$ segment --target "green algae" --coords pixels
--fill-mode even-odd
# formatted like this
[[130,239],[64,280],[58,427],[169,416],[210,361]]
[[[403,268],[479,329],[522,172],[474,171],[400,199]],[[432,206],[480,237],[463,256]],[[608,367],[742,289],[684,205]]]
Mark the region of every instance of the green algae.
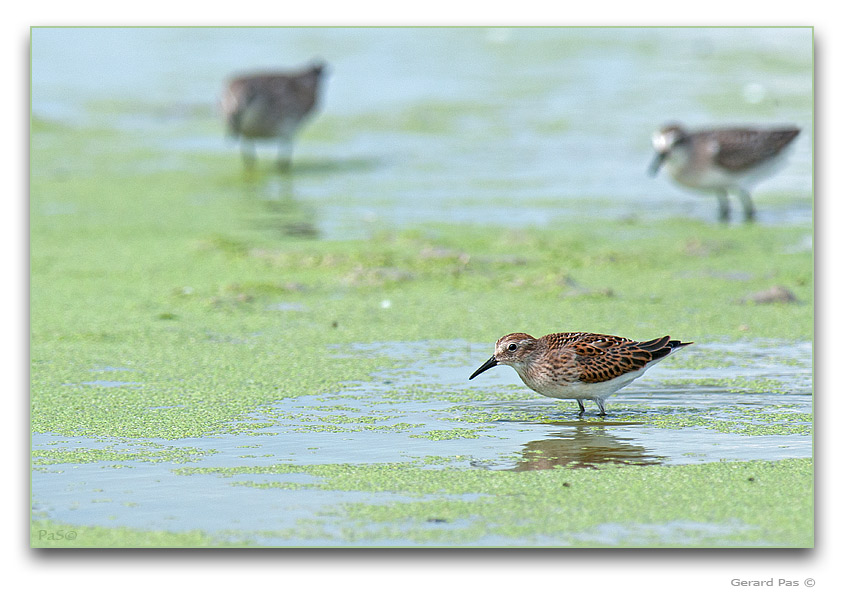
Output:
[[309,488],[311,485],[291,482],[271,481],[266,482],[246,481],[234,481],[230,483],[233,486],[242,486],[261,489],[272,489],[295,490],[303,490]]
[[422,425],[410,423],[397,423],[392,425],[369,425],[365,424],[361,425],[356,424],[352,426],[346,425],[337,425],[325,424],[307,425],[293,429],[292,431],[297,432],[317,433],[321,432],[340,433],[383,431],[405,431],[423,426]]
[[132,449],[110,447],[97,449],[93,448],[76,448],[70,449],[54,448],[32,451],[32,461],[35,468],[45,465],[66,464],[86,464],[99,462],[132,461],[159,463],[165,462],[179,464],[195,462],[206,456],[217,452],[212,449],[205,449],[185,447],[156,446],[146,448]]
[[[668,220],[656,227],[645,223],[604,221],[599,224],[515,230],[485,227],[436,225],[395,232],[379,232],[367,241],[314,241],[297,237],[271,238],[237,224],[239,196],[232,197],[214,159],[199,159],[192,172],[147,171],[142,186],[136,183],[136,174],[114,163],[115,155],[89,155],[84,143],[106,142],[112,135],[95,131],[69,135],[82,145],[87,166],[70,178],[49,175],[58,147],[38,141],[42,135],[63,137],[63,130],[38,125],[33,136],[33,170],[44,172],[32,179],[32,429],[69,434],[172,438],[230,431],[240,415],[283,398],[337,390],[389,365],[386,357],[332,358],[327,346],[389,339],[397,341],[456,338],[491,342],[504,332],[584,329],[647,337],[668,332],[689,340],[757,337],[807,340],[812,337],[812,252],[787,252],[807,231],[783,226],[774,233],[760,227],[721,228],[686,220]],[[791,287],[803,304],[761,307],[738,302],[745,294],[775,284]],[[134,369],[110,376],[140,385],[107,389],[92,387],[90,369],[105,365]],[[45,216],[43,211],[57,196],[74,207],[68,214]],[[701,271],[724,271],[724,279],[688,274]],[[735,270],[749,271],[750,280],[730,280]],[[292,298],[298,307],[278,310],[278,301]],[[76,165],[76,153],[61,156]]]
[[430,430],[420,434],[413,434],[409,436],[412,438],[422,438],[437,441],[441,440],[464,439],[477,439],[481,436],[478,435],[479,429],[467,429],[462,428],[458,429],[436,430]]
[[[686,407],[675,407],[670,410],[663,407],[657,410],[648,407],[626,404],[622,411],[614,410],[610,421],[597,417],[578,417],[576,421],[565,421],[566,425],[575,424],[587,426],[611,424],[633,424],[668,429],[680,429],[690,427],[700,427],[720,432],[744,435],[813,435],[813,414],[796,412],[787,407],[774,405],[769,408],[733,406],[700,408]],[[451,411],[462,423],[489,424],[504,421],[512,422],[537,423],[552,425],[560,423],[556,411],[549,407],[548,411],[499,411],[462,404]],[[565,411],[572,413],[577,409],[570,405]]]
[[620,422],[639,422],[663,429],[680,429],[688,427],[699,427],[725,433],[744,435],[804,435],[808,436],[813,434],[813,418],[811,414],[790,412],[766,412],[756,409],[737,407],[731,407],[683,414],[649,414],[641,416],[631,415],[619,415],[616,419]]
[[[747,368],[752,368],[760,364],[760,356],[749,357],[737,357],[731,350],[731,345],[724,345],[724,350],[684,349],[682,359],[673,357],[660,363],[661,367],[671,367],[689,369],[716,369],[737,366]],[[778,343],[779,351],[774,362],[778,367],[791,367],[803,369],[806,365],[801,361],[787,355],[782,351],[788,347],[788,343],[784,344]],[[769,346],[766,341],[760,341],[755,344],[761,347]]]
[[772,379],[754,379],[738,377],[732,377],[730,378],[693,378],[684,380],[684,384],[691,384],[701,386],[713,386],[725,388],[725,392],[736,393],[764,393],[785,394],[790,392],[785,387],[785,383],[781,381]]
[[[139,440],[266,434],[281,421],[300,419],[294,433],[402,432],[429,441],[481,439],[486,425],[497,422],[553,423],[574,404],[551,404],[541,412],[486,410],[471,403],[539,400],[527,390],[450,389],[431,383],[378,392],[379,404],[434,401],[455,403],[440,418],[469,426],[437,430],[368,412],[365,390],[359,407],[324,407],[283,414],[274,405],[306,395],[333,395],[372,381],[374,373],[403,366],[409,357],[352,349],[360,344],[455,339],[490,345],[503,333],[589,329],[646,339],[666,333],[699,343],[753,340],[792,343],[813,338],[813,251],[800,247],[812,233],[808,225],[718,227],[685,219],[614,218],[591,215],[613,204],[605,195],[581,196],[587,207],[575,218],[551,218],[546,226],[516,230],[494,225],[413,224],[400,230],[374,225],[361,240],[322,240],[317,200],[296,200],[290,187],[328,176],[372,171],[382,165],[376,158],[294,162],[295,181],[259,171],[244,176],[234,155],[184,154],[153,144],[148,133],[108,128],[108,120],[125,114],[163,115],[160,105],[111,98],[87,106],[98,114],[92,127],[73,126],[35,117],[31,129],[31,431]],[[602,546],[602,525],[630,527],[642,537],[617,529],[610,546],[812,546],[810,462],[715,464],[684,468],[562,469],[530,473],[456,472],[450,466],[467,460],[458,454],[418,460],[446,468],[418,468],[416,464],[252,467],[247,473],[309,473],[325,483],[239,481],[232,484],[262,489],[399,492],[417,500],[379,505],[337,503],[330,518],[300,520],[294,528],[261,536],[352,544],[397,540],[423,544],[509,543]],[[449,136],[454,153],[477,150],[479,123],[509,135],[511,125],[497,122],[501,98],[489,104],[440,100],[349,118],[327,115],[305,130],[305,141],[350,138],[364,130],[432,138]],[[810,435],[812,416],[782,408],[630,407],[612,420],[669,429],[696,427],[746,435]],[[75,526],[34,521],[32,546],[227,546],[252,542],[251,535],[217,536]],[[214,450],[147,447],[133,448],[36,449],[32,462],[41,473],[61,464],[160,462],[191,464]],[[719,388],[732,393],[789,393],[776,378],[683,378],[683,389]],[[456,196],[452,206],[479,209],[524,188],[525,179],[515,176],[475,181],[486,197]],[[742,89],[730,87],[728,94],[700,96],[710,113],[772,113],[773,95],[753,106],[734,100]],[[675,370],[736,366],[735,359],[688,349],[661,365]],[[554,115],[551,120],[527,118],[521,125],[550,137],[577,129],[576,121]],[[775,285],[787,286],[799,298],[795,303],[754,305],[745,296]],[[547,86],[574,80],[557,72],[551,80],[503,87],[501,97],[522,100]],[[389,209],[405,180],[381,180],[370,205]],[[764,71],[803,71],[801,59],[784,56],[754,64]],[[182,119],[154,141],[166,143],[197,129]],[[539,191],[521,204],[553,209],[559,197]],[[431,366],[448,363],[432,347],[414,354]],[[788,205],[794,195],[767,193],[763,207]],[[695,527],[668,536],[657,527],[693,521]],[[739,56],[717,54],[711,67],[723,69]],[[41,537],[78,529],[74,543]],[[341,205],[348,199],[340,183],[327,200]],[[802,105],[803,96],[780,94],[776,101]],[[189,105],[186,112],[205,119],[208,109]],[[575,53],[588,47],[583,39],[564,50]],[[197,128],[216,134],[218,129],[203,119]],[[424,173],[434,177],[441,168],[424,164]],[[724,528],[726,534],[713,536],[705,527]],[[502,45],[502,58],[519,63]],[[584,417],[590,427],[606,421]]]
[[[810,459],[797,459],[774,462],[723,462],[686,466],[604,467],[589,470],[560,468],[526,473],[491,472],[482,470],[428,469],[409,464],[331,465],[273,465],[265,467],[209,468],[178,469],[177,473],[218,473],[222,475],[306,473],[324,480],[316,485],[279,481],[238,483],[264,489],[312,489],[362,492],[388,492],[415,497],[412,501],[394,501],[387,504],[339,503],[327,518],[301,521],[295,530],[285,531],[282,537],[308,539],[335,532],[337,524],[343,527],[338,540],[348,544],[397,539],[414,544],[471,544],[501,537],[524,545],[591,546],[727,546],[813,547],[813,465]],[[666,526],[682,522],[730,528],[716,537],[693,530],[678,541],[665,538],[664,530],[633,530],[637,525]],[[593,531],[604,525],[630,528],[635,534],[616,528],[617,540],[604,543]],[[428,523],[433,517],[448,525],[448,530],[434,529]]]

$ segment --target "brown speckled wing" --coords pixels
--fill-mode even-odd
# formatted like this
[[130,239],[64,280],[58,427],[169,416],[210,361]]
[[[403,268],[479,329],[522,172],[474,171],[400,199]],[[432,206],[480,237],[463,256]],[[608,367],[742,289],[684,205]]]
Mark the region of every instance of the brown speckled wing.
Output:
[[615,336],[595,334],[580,334],[568,333],[554,339],[554,343],[566,343],[566,348],[570,348],[574,353],[575,360],[581,370],[580,381],[588,383],[596,383],[610,380],[630,372],[640,370],[649,363],[666,356],[676,347],[682,344],[678,341],[671,341],[669,336],[644,342],[638,342]]
[[570,347],[577,345],[593,345],[609,346],[626,342],[632,342],[627,339],[621,337],[602,334],[579,332],[569,332],[545,335],[542,339],[547,342],[549,348],[554,349],[560,349]]
[[773,157],[783,150],[799,133],[799,129],[784,129],[780,130],[741,130],[715,131],[711,133],[718,144],[719,148],[715,160],[720,166],[732,171],[741,171],[755,166],[764,161]]

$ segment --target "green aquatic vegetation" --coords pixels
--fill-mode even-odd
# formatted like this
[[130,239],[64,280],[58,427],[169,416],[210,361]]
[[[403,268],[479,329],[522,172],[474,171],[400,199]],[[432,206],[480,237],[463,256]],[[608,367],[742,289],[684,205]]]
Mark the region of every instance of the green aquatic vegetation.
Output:
[[435,441],[457,439],[477,439],[480,437],[478,433],[481,429],[471,429],[457,428],[459,429],[435,430],[430,430],[420,434],[413,434],[409,436],[412,438],[422,438]]
[[728,352],[726,353],[707,351],[700,349],[687,349],[683,351],[684,356],[682,358],[676,357],[670,357],[659,363],[663,367],[667,367],[691,369],[712,369],[729,368],[743,363],[740,358]]
[[738,432],[746,434],[766,435],[775,434],[794,434],[811,435],[813,431],[813,414],[797,412],[790,410],[782,410],[766,411],[742,406],[731,420],[735,423],[744,425]]
[[797,412],[785,404],[762,408],[730,406],[703,409],[692,407],[664,407],[656,408],[626,404],[623,408],[613,411],[610,420],[595,416],[576,417],[576,406],[563,404],[551,405],[540,410],[507,409],[503,410],[464,404],[450,408],[441,420],[457,420],[461,423],[491,425],[502,422],[517,422],[548,425],[561,424],[603,425],[632,424],[656,427],[664,429],[682,429],[688,427],[701,427],[725,433],[748,435],[812,435],[812,414]]
[[357,424],[351,425],[333,425],[328,423],[307,425],[291,428],[290,431],[300,433],[318,433],[322,432],[335,433],[374,432],[405,432],[422,426],[421,424],[415,423],[405,423],[403,422],[390,425]]
[[[32,124],[30,197],[31,431],[137,440],[299,433],[401,433],[424,441],[482,440],[498,422],[554,423],[576,411],[574,403],[544,404],[541,411],[487,409],[476,404],[540,399],[526,389],[445,388],[435,380],[420,382],[410,370],[382,379],[381,372],[415,366],[454,366],[455,348],[437,341],[487,344],[490,351],[476,361],[466,352],[467,376],[491,351],[495,339],[509,331],[590,330],[648,339],[665,333],[696,342],[809,341],[813,333],[813,262],[807,225],[720,227],[692,220],[596,217],[560,218],[543,226],[516,230],[494,225],[422,223],[395,230],[375,223],[363,239],[324,239],[319,213],[330,204],[349,206],[343,184],[314,199],[308,185],[380,167],[373,158],[331,163],[297,161],[290,179],[261,170],[244,176],[234,155],[165,153],[134,131],[70,126],[36,118]],[[708,464],[688,468],[564,469],[518,473],[453,467],[482,461],[469,456],[421,456],[406,464],[332,465],[260,464],[242,449],[241,468],[188,467],[214,450],[140,445],[136,447],[44,448],[32,452],[37,472],[54,472],[60,464],[97,464],[118,469],[136,462],[173,463],[176,474],[306,474],[319,482],[242,480],[232,484],[254,488],[333,491],[335,505],[268,537],[363,542],[475,543],[500,537],[527,544],[599,545],[601,525],[664,526],[680,521],[729,528],[716,539],[704,531],[690,535],[692,544],[812,546],[811,462]],[[812,416],[785,409],[632,409],[612,420],[672,429],[694,426],[753,435],[810,434]],[[32,546],[235,546],[251,542],[258,534],[141,531],[64,525],[35,519]],[[464,132],[476,122],[477,105],[445,102],[380,118],[365,116],[369,126],[420,134]],[[688,349],[664,364],[678,370],[754,364]],[[453,425],[440,429],[397,421],[406,402],[435,404],[434,417]],[[741,299],[778,283],[797,294],[798,303],[758,307]],[[775,380],[685,381],[740,391],[789,391]],[[400,493],[414,500],[383,504],[342,504],[349,492]],[[305,130],[316,139],[348,134],[328,117]],[[619,532],[617,544],[666,545],[665,535],[648,527],[643,544]],[[488,193],[494,183],[503,202],[522,180],[479,180]],[[392,206],[391,185],[372,186],[374,207]],[[539,192],[524,204],[552,207],[557,197]],[[456,196],[454,204],[482,208],[488,199]],[[78,530],[76,541],[48,539],[59,531]],[[604,196],[588,196],[591,210],[611,204]],[[106,110],[149,109],[149,105],[99,105]],[[321,404],[313,407],[294,406],[305,395]],[[548,133],[571,125],[558,118]],[[606,421],[590,416],[581,422],[593,426]],[[768,201],[781,204],[792,198],[773,195]],[[380,348],[382,343],[395,343],[398,353]],[[355,405],[332,406],[338,396]]]
[[[144,184],[112,154],[100,154],[92,147],[114,140],[110,131],[68,131],[60,126],[40,125],[34,130],[31,214],[32,260],[32,430],[104,436],[173,438],[250,430],[239,420],[248,413],[284,398],[338,391],[347,384],[368,381],[373,371],[398,365],[391,357],[354,354],[337,359],[337,346],[387,340],[410,341],[450,338],[492,342],[504,332],[589,329],[637,337],[666,333],[701,342],[709,336],[811,339],[812,308],[797,304],[786,317],[771,309],[736,303],[745,293],[776,283],[791,287],[805,305],[812,303],[811,252],[787,252],[805,233],[805,229],[784,227],[772,234],[759,227],[719,228],[688,220],[666,220],[658,227],[636,222],[602,221],[598,228],[588,225],[517,230],[471,226],[429,225],[422,229],[375,233],[370,240],[315,241],[297,236],[270,237],[241,223],[249,187],[227,177],[216,158],[200,158],[189,171],[153,170],[144,173]],[[716,278],[676,277],[677,270],[753,270],[753,280],[742,283]],[[88,371],[98,366],[124,367],[133,371],[110,373],[107,379],[132,384],[111,386],[85,385],[104,376]],[[396,398],[426,397],[439,391],[434,384],[401,393]],[[485,394],[468,388],[444,395],[453,400],[485,398]],[[63,177],[55,164],[60,157],[74,165],[74,177]],[[79,153],[61,150],[70,139],[83,145]]]
[[[786,394],[790,392],[785,386],[784,382],[768,378],[728,377],[720,377],[718,378],[690,378],[682,380],[684,385],[692,385],[724,387],[728,393],[759,393]],[[666,385],[675,385],[670,383]]]
[[[299,413],[291,412],[285,413],[274,410],[270,411],[262,412],[262,418],[268,421],[276,422],[294,420],[301,423],[316,424],[320,423],[333,425],[354,424],[362,424],[373,425],[377,423],[390,420],[400,416],[396,414],[381,414],[377,415],[373,414],[354,416],[336,414],[310,415],[306,413]],[[266,427],[273,425],[268,422],[257,424]],[[324,410],[328,410],[330,407],[320,407]],[[317,410],[313,408],[311,410]]]
[[[760,546],[813,547],[813,466],[811,460],[799,459],[774,462],[723,462],[684,466],[607,466],[596,469],[561,468],[524,473],[487,471],[476,469],[427,469],[411,464],[332,465],[178,469],[179,474],[218,473],[224,476],[302,472],[325,479],[316,485],[280,481],[246,484],[257,488],[310,489],[399,494],[415,497],[409,501],[392,501],[386,504],[342,503],[335,506],[329,517],[301,521],[295,529],[283,532],[286,538],[313,538],[331,526],[344,528],[338,540],[349,544],[397,539],[418,544],[446,543],[460,545],[501,537],[527,545],[588,546]],[[714,534],[692,530],[680,536],[655,528],[678,523],[696,523],[703,527],[728,527]],[[614,542],[603,542],[597,534],[605,526],[613,526]],[[655,530],[637,530],[637,526],[653,526]]]
[[619,414],[614,416],[614,421],[644,424],[663,429],[680,429],[688,427],[699,427],[713,430],[723,433],[731,433],[745,435],[811,435],[813,430],[811,414],[788,411],[766,411],[760,408],[738,407],[719,407],[706,410],[673,411],[669,413],[661,411],[653,411],[640,414]]
[[466,423],[488,424],[505,421],[508,422],[518,422],[545,423],[552,422],[556,419],[553,415],[553,405],[548,406],[550,410],[537,411],[515,410],[498,410],[467,405],[461,405],[450,408],[449,412],[461,422]]
[[434,383],[430,384],[413,384],[397,389],[386,390],[378,399],[379,403],[399,404],[411,401],[434,401],[451,402],[457,404],[472,402],[510,401],[538,400],[543,398],[521,386],[507,392],[493,391],[481,388],[475,388],[455,389],[450,387],[447,391]]
[[[663,367],[668,367],[705,370],[710,369],[714,370],[735,367],[752,368],[764,364],[771,364],[780,367],[792,367],[806,369],[806,362],[784,354],[785,344],[771,345],[768,341],[760,340],[748,345],[743,345],[742,353],[733,351],[730,344],[725,344],[723,349],[684,349],[682,358],[672,357],[659,364]],[[772,347],[778,347],[777,354],[773,356],[749,355],[748,351],[752,351],[755,346],[760,349]]]
[[132,461],[159,463],[165,462],[177,464],[182,464],[195,462],[206,456],[216,453],[216,450],[187,447],[154,446],[132,449],[111,447],[98,449],[90,448],[76,448],[72,449],[56,448],[33,450],[31,454],[34,466],[61,464],[87,464],[99,462]]
[[331,411],[329,412],[338,411],[361,412],[361,407],[356,407],[341,405],[334,405],[332,406],[312,406],[308,407],[309,410],[314,411]]
[[456,454],[457,455],[448,456],[428,455],[415,458],[415,463],[416,463],[423,467],[452,467],[456,463],[464,462],[468,461],[470,457],[464,455]]
[[[350,464],[331,464],[311,466],[305,466],[294,464],[284,464],[277,463],[264,466],[210,467],[185,467],[173,469],[174,474],[181,475],[208,474],[214,474],[226,477],[230,477],[243,474],[280,474],[303,473],[319,477],[329,477],[346,472],[358,467],[358,465]],[[387,471],[414,468],[414,464],[409,462],[395,463],[396,462],[364,465],[374,470]]]
[[266,482],[246,481],[234,481],[230,483],[233,486],[241,486],[262,489],[302,490],[311,488],[311,484],[305,484],[293,482],[271,481]]
[[324,415],[316,417],[319,422],[333,424],[366,424],[373,425],[380,422],[396,418],[399,415],[376,415],[371,414],[353,417],[344,415]]

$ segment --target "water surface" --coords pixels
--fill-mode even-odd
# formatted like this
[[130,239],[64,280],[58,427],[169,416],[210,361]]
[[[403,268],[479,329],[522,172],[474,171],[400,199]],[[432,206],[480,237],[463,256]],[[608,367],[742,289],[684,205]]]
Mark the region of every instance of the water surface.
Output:
[[[716,338],[735,331],[716,318],[685,349],[609,400],[607,418],[580,416],[573,401],[554,401],[529,392],[508,367],[467,382],[492,347],[478,330],[479,318],[553,311],[555,322],[590,311],[590,323],[605,323],[630,303],[616,280],[576,296],[588,274],[626,256],[608,249],[619,236],[654,237],[669,222],[690,227],[675,268],[658,283],[685,283],[700,272],[698,260],[733,249],[741,256],[755,229],[706,230],[716,219],[715,201],[647,176],[651,132],[669,119],[692,124],[795,124],[802,128],[788,166],[756,191],[760,229],[794,238],[778,260],[812,253],[812,29],[660,28],[37,28],[32,31],[32,419],[68,428],[33,434],[32,517],[82,526],[205,532],[226,542],[247,540],[261,545],[419,544],[410,534],[420,522],[442,543],[473,520],[435,516],[382,524],[396,527],[396,534],[355,538],[361,527],[347,510],[477,501],[483,490],[443,495],[323,487],[328,480],[317,471],[345,464],[357,470],[393,463],[401,468],[488,471],[485,476],[522,476],[525,486],[549,469],[675,468],[727,461],[776,461],[811,457],[812,362],[809,328],[799,338],[757,326],[751,332],[775,338],[743,341]],[[224,79],[236,71],[296,67],[320,56],[331,65],[321,112],[296,140],[294,167],[290,176],[271,171],[274,147],[262,148],[258,172],[243,174],[236,145],[226,140],[216,104]],[[712,543],[749,528],[737,520],[649,522],[631,512],[629,524],[594,515],[592,527],[556,536],[505,536],[500,533],[471,536],[474,546],[559,545],[588,542],[599,546]],[[286,357],[288,349],[335,343],[334,329],[352,320],[360,337],[329,348],[329,359],[385,362],[362,380],[275,397],[286,363],[304,377],[327,362]],[[262,402],[210,429],[179,439],[118,437],[134,428],[105,426],[120,407],[148,403],[143,430],[156,435],[180,433],[186,421],[179,411],[219,412],[227,403]],[[552,229],[562,237],[584,227],[598,230],[594,244],[567,246],[546,277],[526,268],[522,232]],[[457,340],[397,340],[426,322],[386,316],[402,303],[405,312],[457,303],[469,333]],[[419,296],[427,275],[458,274],[471,262],[476,281],[490,284],[471,307],[454,299],[453,288]],[[434,240],[444,225],[491,226],[494,238],[480,237],[487,260],[439,248]],[[760,271],[741,259],[712,272],[711,284],[748,294]],[[344,271],[342,239],[384,242],[372,251],[381,260]],[[637,302],[636,309],[679,321],[701,314],[677,303]],[[740,314],[752,321],[791,314],[790,305],[748,306]],[[551,288],[528,308],[499,308],[505,297],[537,294],[534,285]],[[799,292],[812,282],[811,265],[787,280]],[[410,243],[415,256],[409,272],[391,261]],[[398,232],[418,233],[434,245],[405,240],[394,245],[387,240]],[[652,275],[649,261],[628,264],[635,277]],[[709,309],[736,304],[713,291]],[[301,526],[327,522],[326,534],[311,535]],[[316,263],[311,269],[288,259],[300,253]]]
[[[661,218],[676,215],[715,220],[715,199],[678,188],[665,178],[650,179],[645,172],[651,157],[650,133],[667,121],[681,121],[691,126],[792,123],[802,128],[788,167],[759,188],[759,221],[764,224],[811,222],[812,37],[811,29],[589,28],[488,28],[113,29],[42,29],[33,30],[32,115],[75,125],[100,125],[127,131],[124,141],[140,131],[143,143],[161,152],[162,166],[190,166],[189,154],[201,151],[230,152],[233,162],[239,158],[236,146],[225,141],[216,103],[224,79],[233,72],[265,68],[295,68],[319,55],[332,66],[320,115],[303,133],[296,147],[297,176],[290,184],[262,183],[254,190],[263,200],[294,199],[314,211],[314,226],[323,237],[366,237],[373,227],[411,226],[433,221],[496,224],[519,227],[554,224],[584,216]],[[275,147],[267,146],[264,165],[269,168]],[[343,200],[337,200],[337,182],[343,185]]]
[[[237,423],[235,432],[180,440],[134,440],[70,438],[46,434],[33,435],[33,450],[49,462],[51,452],[89,449],[147,453],[134,459],[71,464],[37,464],[32,479],[34,510],[61,522],[180,531],[199,529],[216,535],[232,531],[266,544],[279,544],[277,538],[258,534],[295,528],[297,520],[317,517],[349,503],[382,504],[409,500],[403,495],[314,490],[307,487],[322,481],[308,472],[311,465],[413,463],[426,467],[481,468],[500,471],[535,471],[558,467],[590,469],[605,465],[677,465],[729,460],[777,460],[812,456],[810,425],[812,402],[808,373],[811,360],[811,344],[710,346],[696,348],[733,361],[732,366],[690,369],[657,366],[608,402],[609,415],[602,420],[591,411],[580,418],[575,403],[533,396],[509,368],[498,369],[477,387],[487,397],[465,399],[469,364],[484,352],[483,346],[450,342],[362,345],[351,352],[389,353],[402,360],[437,357],[434,365],[419,363],[385,372],[345,393],[316,395],[284,400]],[[700,378],[767,379],[772,368],[777,370],[777,393],[711,386],[703,390],[692,382]],[[182,450],[193,454],[191,461],[146,460],[156,448]],[[677,427],[648,421],[665,415],[704,423]],[[202,468],[249,468],[232,476],[198,473]],[[282,482],[300,484],[303,490],[260,489],[260,485]],[[301,473],[260,472],[276,464],[300,466]],[[731,431],[756,424],[769,430],[760,432]],[[616,420],[637,414],[638,421]]]

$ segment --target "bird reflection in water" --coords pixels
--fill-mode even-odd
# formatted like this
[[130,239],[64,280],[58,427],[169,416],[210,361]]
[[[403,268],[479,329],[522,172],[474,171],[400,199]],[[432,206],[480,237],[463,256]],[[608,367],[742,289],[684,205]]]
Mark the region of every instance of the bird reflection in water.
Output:
[[574,426],[572,430],[553,433],[546,439],[527,442],[522,451],[522,458],[511,471],[543,470],[562,466],[572,468],[593,468],[607,464],[644,465],[660,465],[665,457],[649,454],[644,447],[633,445],[626,439],[616,437],[604,427],[592,427]]
[[245,198],[250,207],[247,214],[250,227],[263,231],[267,231],[277,236],[316,239],[319,235],[316,209],[310,205],[297,200],[294,195],[293,176],[275,176],[248,180],[244,187]]

